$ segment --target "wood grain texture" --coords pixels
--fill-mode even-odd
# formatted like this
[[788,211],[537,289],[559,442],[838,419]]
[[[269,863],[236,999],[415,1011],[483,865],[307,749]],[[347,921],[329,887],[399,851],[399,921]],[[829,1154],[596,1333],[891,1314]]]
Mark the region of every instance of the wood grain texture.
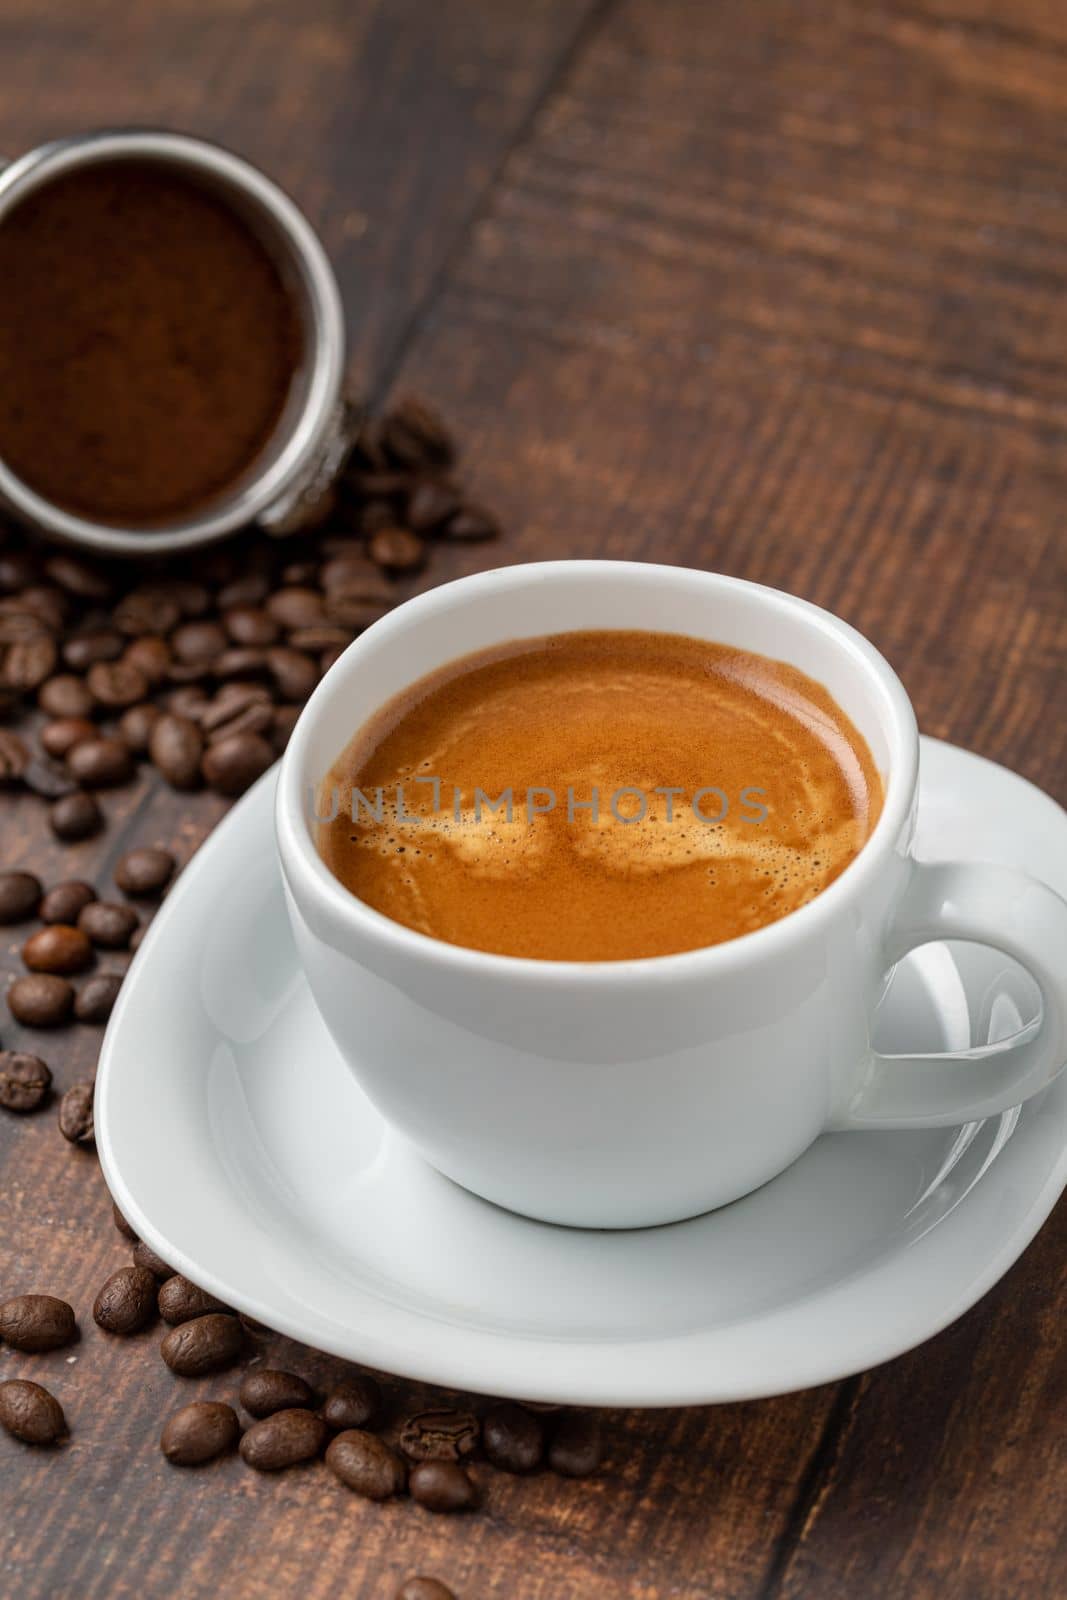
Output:
[[[343,283],[358,383],[422,391],[455,421],[480,494],[504,513],[510,536],[489,560],[602,554],[689,563],[774,583],[834,608],[870,635],[903,675],[925,729],[1003,761],[1067,800],[1067,540],[1063,532],[1067,414],[1067,21],[1048,0],[760,0],[589,0],[427,0],[118,5],[0,1],[0,53],[7,66],[0,149],[93,124],[156,121],[223,139],[281,178],[321,228]],[[388,1600],[409,1571],[436,1572],[465,1598],[793,1600],[1047,1600],[1065,1570],[1065,1206],[993,1293],[921,1350],[844,1384],[754,1405],[608,1416],[609,1464],[591,1483],[485,1475],[487,1509],[463,1523],[356,1501],[314,1468],[263,1480],[231,1460],[196,1474],[168,1469],[155,1446],[163,1415],[186,1397],[234,1394],[232,1377],[179,1383],[157,1359],[158,1334],[121,1344],[93,1328],[88,1311],[98,1283],[125,1258],[93,1158],[62,1143],[52,1114],[0,1122],[0,1289],[51,1288],[77,1304],[85,1337],[76,1350],[33,1359],[0,1350],[0,1376],[40,1376],[64,1401],[74,1434],[64,1454],[45,1460],[0,1437],[0,1593],[17,1597],[356,1596]],[[133,841],[171,843],[184,862],[222,812],[221,802],[144,785],[104,800],[113,825],[103,841],[63,848],[47,837],[36,804],[2,800],[3,861],[107,884],[116,854]],[[91,1071],[98,1035],[79,1028],[45,1042],[60,1087]],[[270,1339],[263,1356],[325,1379],[339,1364]],[[474,548],[436,565],[426,582],[487,562]],[[4,941],[7,968],[17,970],[17,931]]]

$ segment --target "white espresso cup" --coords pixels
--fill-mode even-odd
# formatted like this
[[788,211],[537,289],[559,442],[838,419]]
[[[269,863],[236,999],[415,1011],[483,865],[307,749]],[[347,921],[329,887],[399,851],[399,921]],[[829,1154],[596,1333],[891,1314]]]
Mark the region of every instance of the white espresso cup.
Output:
[[[1020,871],[980,862],[918,862],[910,854],[916,814],[919,745],[915,717],[904,688],[884,658],[851,626],[799,598],[729,577],[672,567],[601,561],[566,561],[498,569],[439,587],[404,604],[363,633],[328,672],[301,714],[280,768],[276,830],[290,916],[303,969],[327,1027],[367,1096],[436,1168],[478,1195],[527,1215],[562,1224],[616,1228],[668,1223],[724,1205],[774,1178],[823,1132],[952,1125],[995,1114],[1035,1094],[1055,1076],[1067,1056],[1067,902]],[[724,943],[679,954],[612,962],[544,961],[489,954],[435,940],[386,918],[343,888],[316,853],[312,799],[352,736],[389,698],[455,658],[518,638],[597,628],[686,634],[786,661],[823,684],[866,739],[884,783],[883,812],[860,854],[821,894],[780,920]],[[958,1054],[881,1056],[871,1046],[872,1022],[894,964],[916,946],[943,938],[985,943],[1024,964],[1042,991],[1042,1020],[1014,1040]]]

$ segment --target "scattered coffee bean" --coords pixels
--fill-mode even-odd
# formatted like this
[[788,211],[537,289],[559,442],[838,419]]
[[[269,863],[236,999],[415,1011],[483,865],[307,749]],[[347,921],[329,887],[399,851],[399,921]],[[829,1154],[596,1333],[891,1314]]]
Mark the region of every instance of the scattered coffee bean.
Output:
[[240,1442],[240,1454],[246,1463],[257,1470],[268,1472],[282,1470],[319,1456],[327,1436],[326,1425],[311,1410],[304,1408],[291,1408],[278,1411],[253,1424],[243,1435]]
[[120,990],[123,979],[120,973],[98,973],[88,978],[77,993],[74,1004],[74,1015],[77,1020],[91,1024],[101,1024],[108,1020]]
[[113,615],[115,627],[123,634],[133,638],[139,635],[166,635],[175,627],[181,616],[180,606],[159,587],[143,585],[130,591],[117,605]]
[[109,578],[101,569],[72,554],[61,552],[49,557],[44,566],[44,571],[51,581],[78,598],[95,601],[105,601],[111,596],[112,588]]
[[160,1281],[168,1280],[174,1276],[173,1269],[143,1240],[137,1239],[132,1252],[132,1258],[135,1265],[146,1268]]
[[67,1437],[68,1431],[61,1406],[48,1390],[33,1382],[15,1379],[0,1383],[0,1424],[13,1436],[26,1444],[43,1446],[52,1445]]
[[136,952],[148,931],[148,925],[142,925],[135,929],[131,935],[128,947],[131,953]]
[[168,713],[157,721],[151,731],[149,739],[149,754],[165,780],[173,787],[183,791],[195,788],[199,782],[203,741],[199,728],[188,716]]
[[444,531],[448,539],[463,542],[479,542],[494,539],[500,534],[499,525],[491,515],[481,507],[467,505],[446,523]]
[[389,459],[404,467],[450,466],[455,458],[455,447],[450,434],[437,414],[423,403],[411,397],[406,397],[387,414],[381,423],[380,436],[381,448]]
[[[78,787],[70,775],[65,760],[62,765],[45,758],[31,757],[21,778],[25,787],[41,798],[50,801],[58,800],[74,793]],[[72,750],[80,747],[77,743]]]
[[83,907],[96,899],[95,889],[88,883],[82,880],[65,880],[46,892],[40,902],[37,915],[46,924],[75,924]]
[[197,1376],[233,1365],[240,1353],[242,1339],[241,1326],[235,1316],[217,1313],[212,1313],[184,1323],[172,1329],[163,1339],[161,1349],[163,1360],[172,1371],[181,1376]]
[[170,644],[174,654],[179,661],[186,664],[203,665],[209,664],[227,648],[228,640],[227,632],[219,623],[210,621],[192,621],[179,626],[170,637]]
[[480,1434],[479,1421],[473,1413],[449,1408],[438,1408],[421,1412],[407,1419],[402,1426],[399,1438],[400,1449],[413,1461],[458,1461],[472,1454],[478,1446]]
[[274,622],[287,629],[309,626],[322,620],[323,612],[323,597],[317,590],[307,587],[280,588],[266,599],[266,610]]
[[197,1467],[233,1449],[242,1429],[233,1405],[225,1405],[219,1400],[194,1400],[191,1405],[185,1405],[166,1420],[160,1439],[160,1449],[175,1467]]
[[96,704],[108,710],[124,710],[143,700],[149,691],[149,679],[136,664],[125,656],[114,662],[93,664],[87,675],[86,682]]
[[399,1454],[376,1435],[359,1429],[349,1429],[335,1436],[326,1450],[326,1465],[350,1489],[368,1499],[382,1501],[403,1491],[407,1474],[405,1464]]
[[160,708],[152,702],[145,701],[132,706],[125,711],[119,721],[119,734],[132,753],[142,755],[148,752],[152,730],[163,714]]
[[85,680],[75,674],[60,674],[46,680],[38,690],[37,701],[42,711],[53,718],[86,720],[91,716],[94,704],[93,696]]
[[121,1235],[136,1244],[140,1242],[138,1236],[121,1211],[117,1204],[112,1202],[112,1217],[115,1228]]
[[282,697],[287,700],[301,701],[307,698],[318,681],[319,674],[316,662],[302,651],[286,647],[278,646],[269,649],[266,656],[268,669]]
[[134,772],[133,761],[129,748],[122,740],[112,737],[99,737],[77,743],[69,752],[66,761],[68,772],[73,780],[89,789],[115,787],[129,782]]
[[42,886],[38,878],[31,873],[20,871],[0,871],[0,924],[9,925],[26,920],[35,914],[42,897]]
[[21,955],[25,964],[31,971],[67,975],[75,974],[85,970],[93,961],[93,951],[89,939],[79,928],[62,924],[51,924],[37,930],[22,946]]
[[[164,1321],[173,1326],[178,1326],[199,1317],[212,1313],[229,1313],[231,1309],[212,1295],[199,1287],[183,1276],[176,1274],[168,1277],[158,1288],[158,1309]],[[288,1404],[307,1403],[289,1400]]]
[[149,897],[157,895],[167,886],[175,870],[175,859],[169,851],[158,847],[139,847],[126,852],[120,857],[114,871],[114,880],[121,891],[130,896]]
[[284,749],[300,715],[301,707],[285,705],[277,707],[274,714],[271,736],[274,748],[279,752]]
[[62,761],[77,744],[96,737],[98,731],[93,723],[84,718],[68,718],[55,719],[47,723],[40,732],[40,742],[47,755],[55,760]]
[[52,1082],[52,1074],[46,1064],[37,1055],[3,1049],[0,1053],[0,1108],[22,1114],[34,1111],[43,1105],[48,1099]]
[[544,1450],[544,1427],[539,1418],[519,1405],[512,1403],[502,1403],[492,1408],[483,1418],[482,1437],[486,1455],[492,1464],[503,1470],[518,1474],[530,1473],[540,1464]]
[[175,1466],[192,1466],[208,1462],[230,1451],[240,1437],[240,1425],[236,1412],[228,1404],[210,1401],[198,1401],[184,1406],[169,1417],[162,1431],[160,1445],[164,1456]]
[[63,646],[62,653],[64,661],[77,672],[85,671],[96,662],[115,660],[123,653],[123,639],[113,630],[98,630],[78,633],[69,638]]
[[273,764],[275,754],[270,744],[259,735],[251,733],[236,733],[211,744],[205,752],[202,763],[203,776],[210,786],[227,797],[241,794]]
[[64,1347],[76,1340],[78,1332],[74,1311],[68,1303],[49,1294],[32,1293],[14,1297],[0,1304],[0,1339],[14,1349],[28,1353],[40,1353]]
[[311,1408],[314,1404],[314,1394],[309,1384],[296,1374],[273,1369],[255,1368],[247,1373],[242,1382],[239,1395],[241,1405],[253,1416],[261,1419],[279,1411],[296,1408]]
[[40,633],[35,636],[0,647],[0,688],[21,694],[38,689],[55,670],[58,658],[57,645],[47,633]]
[[78,928],[97,948],[110,949],[121,949],[127,947],[131,935],[139,921],[137,913],[130,907],[118,902],[95,900],[83,907],[78,918]]
[[93,835],[103,826],[103,816],[96,800],[90,793],[78,790],[55,801],[50,810],[49,821],[52,829],[58,838],[68,842],[80,841]]
[[91,1080],[74,1083],[63,1095],[60,1102],[59,1121],[60,1133],[71,1143],[86,1145],[93,1143],[95,1138],[94,1117],[94,1095],[95,1085]]
[[157,1312],[157,1283],[152,1273],[143,1267],[130,1266],[119,1269],[109,1277],[97,1295],[93,1308],[94,1321],[104,1330],[117,1335],[128,1335],[141,1331],[154,1320]]
[[433,479],[425,479],[417,484],[408,501],[406,521],[416,533],[429,533],[439,528],[461,509],[460,496],[449,486]]
[[414,1575],[406,1580],[396,1594],[396,1600],[456,1600],[453,1591],[437,1579],[421,1575]]
[[163,639],[153,636],[145,636],[135,639],[126,646],[121,658],[126,663],[141,672],[150,685],[157,686],[165,680],[172,660],[170,647]]
[[601,1430],[598,1418],[593,1413],[579,1412],[565,1412],[557,1420],[553,1428],[548,1450],[548,1463],[554,1471],[567,1477],[578,1478],[589,1476],[597,1470],[603,1458]]
[[328,562],[322,569],[321,581],[328,597],[343,595],[355,600],[360,600],[387,605],[394,597],[393,586],[372,562],[363,557],[349,556],[339,556]]
[[30,761],[30,751],[22,739],[8,729],[0,729],[0,786],[7,786],[21,782]]
[[380,565],[394,572],[405,572],[417,570],[426,560],[425,546],[417,534],[402,528],[383,528],[374,534],[368,546],[372,559]]
[[478,1497],[475,1484],[466,1470],[454,1461],[436,1460],[424,1460],[412,1468],[409,1478],[409,1492],[416,1503],[433,1512],[450,1513],[473,1509],[477,1505]]
[[339,1384],[331,1390],[322,1409],[323,1418],[332,1430],[338,1432],[353,1429],[365,1429],[380,1418],[384,1410],[384,1397],[379,1384],[372,1377],[360,1375]]
[[263,648],[276,642],[280,631],[279,623],[266,611],[258,607],[241,606],[228,609],[222,618],[230,638],[234,644],[244,647]]
[[8,1006],[15,1019],[26,1026],[41,1028],[57,1027],[70,1019],[76,993],[67,979],[53,975],[36,973],[17,978],[10,986],[7,992]]

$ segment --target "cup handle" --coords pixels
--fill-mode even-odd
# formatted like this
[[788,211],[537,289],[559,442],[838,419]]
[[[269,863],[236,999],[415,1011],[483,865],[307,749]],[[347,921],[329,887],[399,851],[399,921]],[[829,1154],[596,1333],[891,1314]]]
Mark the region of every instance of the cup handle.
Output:
[[1067,902],[1046,885],[1011,867],[979,863],[912,863],[913,875],[894,922],[888,947],[893,964],[913,949],[931,941],[954,939],[987,945],[1018,961],[1029,971],[1041,991],[1042,1017],[1007,1040],[963,1051],[926,1055],[872,1055],[860,1089],[827,1125],[835,1131],[948,1126],[988,1117],[1020,1104],[1046,1086],[1067,1062]]

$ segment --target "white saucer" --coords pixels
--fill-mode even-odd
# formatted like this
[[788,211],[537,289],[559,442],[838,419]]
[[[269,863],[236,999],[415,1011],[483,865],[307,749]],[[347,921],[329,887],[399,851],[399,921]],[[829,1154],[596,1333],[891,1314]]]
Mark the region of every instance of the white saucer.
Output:
[[[1067,1074],[1021,1111],[955,1130],[827,1135],[775,1182],[720,1212],[670,1227],[624,1233],[570,1230],[525,1220],[478,1200],[432,1170],[382,1122],[339,1059],[296,966],[272,844],[273,772],[233,810],[187,868],[134,962],[104,1041],[97,1094],[97,1141],[108,1185],[133,1226],[171,1264],[237,1308],[304,1343],[379,1369],[473,1391],[552,1401],[630,1406],[713,1402],[759,1397],[840,1378],[908,1350],[958,1317],[998,1280],[1037,1232],[1067,1181]],[[920,856],[972,855],[1019,864],[1067,894],[1067,815],[1038,789],[986,760],[926,739],[922,742]],[[963,1047],[1010,1033],[1036,1009],[1032,982],[1003,958],[971,946],[928,946],[901,966],[879,1020],[878,1048],[899,1051]]]

